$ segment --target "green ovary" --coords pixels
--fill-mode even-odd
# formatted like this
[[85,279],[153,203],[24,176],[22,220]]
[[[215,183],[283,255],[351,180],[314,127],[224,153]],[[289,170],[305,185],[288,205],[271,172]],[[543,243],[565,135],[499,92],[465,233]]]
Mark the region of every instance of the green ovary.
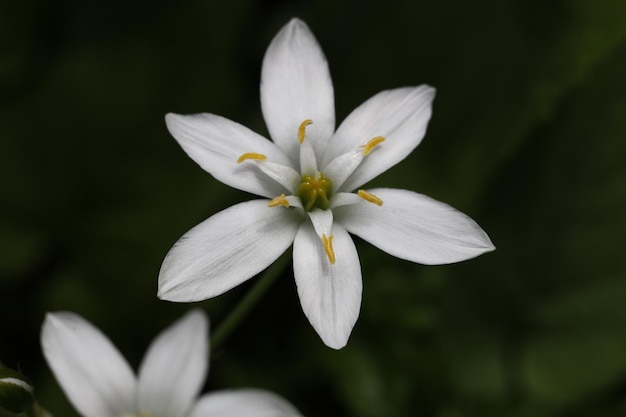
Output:
[[322,173],[317,173],[315,176],[303,175],[295,194],[300,198],[306,211],[310,211],[315,208],[319,208],[325,210],[329,208],[329,201],[332,191],[332,182],[329,178],[325,178]]

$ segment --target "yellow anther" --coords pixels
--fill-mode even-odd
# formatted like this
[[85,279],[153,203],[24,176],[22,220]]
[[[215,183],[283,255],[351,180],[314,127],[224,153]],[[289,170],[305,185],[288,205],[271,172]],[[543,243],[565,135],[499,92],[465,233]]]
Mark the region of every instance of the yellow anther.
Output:
[[371,203],[373,203],[379,206],[383,206],[383,200],[373,194],[362,189],[357,192],[358,196]]
[[268,202],[268,206],[271,207],[276,207],[281,205],[285,207],[290,207],[290,205],[287,199],[286,198],[285,194],[281,194],[280,196],[276,197]]
[[336,259],[332,243],[333,239],[333,235],[330,235],[330,237],[327,237],[325,233],[322,236],[322,240],[324,247],[326,253],[329,261],[331,264],[335,264]]
[[381,143],[385,141],[385,138],[382,136],[377,136],[368,141],[365,145],[359,146],[364,149],[364,155],[368,156],[371,151],[372,151],[374,147]]
[[257,153],[244,153],[238,158],[237,163],[240,163],[246,160],[250,159],[255,160],[266,160],[267,158],[265,155]]
[[305,138],[306,128],[306,127],[314,122],[310,119],[305,119],[300,125],[298,131],[298,135],[299,143],[302,144]]

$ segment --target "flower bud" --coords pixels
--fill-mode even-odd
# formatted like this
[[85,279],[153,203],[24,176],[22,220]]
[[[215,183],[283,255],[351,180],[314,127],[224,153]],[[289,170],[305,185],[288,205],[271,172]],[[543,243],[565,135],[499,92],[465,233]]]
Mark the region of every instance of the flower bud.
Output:
[[5,409],[14,413],[19,413],[28,410],[32,405],[34,401],[33,387],[31,383],[25,376],[18,372],[11,369],[7,368],[0,363],[0,409]]

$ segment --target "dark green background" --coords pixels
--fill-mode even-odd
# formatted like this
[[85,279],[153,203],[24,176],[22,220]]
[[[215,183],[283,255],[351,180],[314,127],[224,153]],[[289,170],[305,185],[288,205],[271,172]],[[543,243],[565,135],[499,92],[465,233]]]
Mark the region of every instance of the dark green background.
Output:
[[[427,83],[438,89],[433,116],[423,144],[403,162],[373,181],[372,185],[411,189],[449,203],[474,218],[488,232],[498,249],[477,259],[451,266],[422,266],[398,260],[357,239],[364,278],[362,312],[347,347],[338,352],[325,347],[301,312],[290,267],[236,333],[212,355],[207,390],[238,387],[258,387],[276,391],[309,416],[381,417],[626,416],[626,2],[622,0],[569,0],[294,1],[210,0],[168,1],[76,0],[3,2],[0,8],[0,360],[34,379],[39,400],[57,416],[75,416],[41,357],[38,335],[45,311],[72,310],[102,328],[136,368],[152,337],[194,305],[160,302],[156,297],[158,268],[166,252],[181,234],[208,216],[236,202],[252,198],[214,180],[185,155],[165,129],[164,113],[219,113],[266,135],[260,109],[258,87],[263,54],[273,35],[294,15],[308,22],[327,55],[335,87],[337,122],[363,101],[383,89]],[[250,287],[245,285],[201,304],[216,327]]]

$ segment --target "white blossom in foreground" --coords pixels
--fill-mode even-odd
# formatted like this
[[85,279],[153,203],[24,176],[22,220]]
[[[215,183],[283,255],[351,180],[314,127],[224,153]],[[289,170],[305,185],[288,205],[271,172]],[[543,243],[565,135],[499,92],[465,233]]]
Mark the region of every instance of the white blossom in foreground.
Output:
[[264,391],[251,389],[220,391],[197,398],[205,379],[208,368],[208,320],[202,311],[194,310],[162,332],[151,344],[136,376],[124,358],[103,333],[81,317],[69,312],[48,313],[43,325],[41,339],[44,356],[64,391],[78,412],[85,417],[293,417],[301,416],[291,405],[277,395]]
[[447,264],[473,258],[494,248],[487,234],[470,218],[447,205],[420,194],[405,190],[383,188],[364,190],[359,187],[405,158],[422,140],[429,120],[435,90],[427,85],[389,90],[378,93],[353,111],[335,131],[334,94],[327,61],[314,36],[302,21],[293,18],[273,39],[264,57],[261,80],[261,105],[272,142],[237,123],[213,114],[177,115],[166,115],[167,128],[189,156],[205,170],[225,184],[267,198],[241,203],[216,214],[187,232],[167,254],[160,271],[158,296],[163,299],[182,302],[197,301],[217,296],[261,272],[293,244],[294,273],[302,308],[312,325],[327,345],[337,349],[345,345],[359,314],[362,290],[361,268],[356,249],[349,233],[355,234],[393,256],[423,264]]

